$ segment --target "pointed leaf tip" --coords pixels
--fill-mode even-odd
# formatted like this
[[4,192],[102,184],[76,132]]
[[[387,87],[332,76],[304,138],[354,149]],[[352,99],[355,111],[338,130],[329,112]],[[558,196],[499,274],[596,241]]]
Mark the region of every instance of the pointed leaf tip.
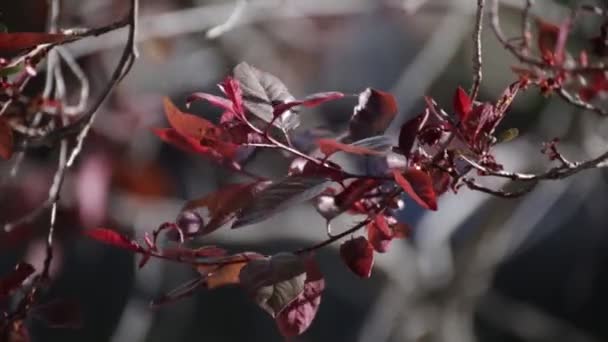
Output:
[[467,119],[472,109],[472,102],[468,94],[460,85],[457,89],[453,99],[453,106],[461,122],[465,122]]

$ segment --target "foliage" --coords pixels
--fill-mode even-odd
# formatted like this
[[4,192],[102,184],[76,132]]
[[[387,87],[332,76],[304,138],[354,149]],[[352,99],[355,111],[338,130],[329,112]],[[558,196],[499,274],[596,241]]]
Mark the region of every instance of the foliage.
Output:
[[[513,68],[515,79],[496,100],[480,101],[476,90],[468,92],[459,86],[455,91],[450,109],[444,109],[431,97],[425,97],[426,109],[402,125],[398,138],[383,135],[399,111],[394,96],[382,90],[368,88],[355,95],[334,91],[315,93],[298,99],[278,77],[242,62],[218,85],[221,94],[193,93],[184,104],[205,101],[223,112],[217,122],[181,110],[167,98],[163,101],[168,126],[151,130],[161,140],[187,153],[210,160],[248,179],[188,201],[175,221],[163,223],[140,239],[133,239],[111,228],[89,227],[82,232],[89,238],[141,256],[139,266],[143,268],[152,257],[189,264],[198,276],[151,303],[161,305],[188,296],[198,290],[235,286],[242,288],[258,306],[274,319],[281,334],[290,337],[302,334],[311,324],[320,306],[325,279],[314,257],[315,251],[340,240],[339,255],[347,268],[360,278],[372,277],[375,254],[389,252],[391,240],[408,238],[411,229],[408,223],[399,221],[397,213],[404,209],[404,198],[425,210],[440,211],[439,197],[448,191],[457,192],[462,186],[504,197],[513,197],[531,190],[538,180],[563,178],[585,169],[600,167],[608,157],[608,152],[589,161],[569,162],[558,150],[557,139],[547,143],[543,152],[560,164],[540,174],[526,174],[507,171],[493,153],[496,145],[514,138],[516,130],[497,132],[511,105],[521,92],[536,88],[544,95],[557,94],[571,104],[602,114],[606,112],[593,101],[608,91],[605,66],[607,31],[604,23],[597,36],[589,39],[590,48],[572,52],[566,44],[574,21],[584,14],[606,14],[600,9],[580,5],[563,23],[555,24],[536,18],[538,30],[535,47],[531,45],[532,33],[523,31],[520,46],[505,38],[498,19],[497,1],[489,12],[497,39],[522,62]],[[31,217],[5,226],[7,232],[21,229],[20,225],[48,209],[52,213],[44,269],[38,270],[26,263],[17,263],[13,271],[0,277],[0,302],[14,297],[16,305],[1,312],[0,333],[4,340],[17,341],[29,339],[23,323],[28,317],[37,317],[53,327],[71,327],[80,325],[77,305],[66,299],[40,303],[39,293],[48,282],[58,191],[63,181],[64,173],[79,153],[99,105],[126,73],[136,55],[134,42],[138,1],[133,0],[129,15],[119,23],[77,34],[49,33],[0,33],[0,104],[0,157],[7,160],[30,145],[61,145],[60,164],[47,201]],[[77,111],[79,119],[68,124],[60,118],[69,115],[65,95],[29,100],[39,120],[7,113],[13,102],[22,100],[20,92],[27,81],[36,75],[36,66],[62,44],[111,31],[124,26],[131,28],[124,55],[102,97],[88,110]],[[270,255],[252,251],[231,252],[214,245],[191,246],[201,238],[220,229],[236,229],[264,221],[281,212],[303,203],[312,205],[327,222],[327,238],[314,245]],[[357,97],[347,131],[336,137],[310,135],[316,151],[299,150],[292,142],[303,132],[298,126],[306,110],[333,101],[352,101]],[[291,165],[278,179],[269,179],[246,170],[249,157],[264,148],[289,158]],[[486,188],[469,175],[509,178],[524,184],[522,191],[512,192]],[[374,165],[375,172],[352,173],[337,161],[337,153]],[[362,219],[359,223],[337,234],[331,232],[331,223],[338,215],[356,215]],[[477,89],[481,80],[481,49],[475,71],[473,89]],[[481,30],[484,1],[479,1],[477,31]],[[72,136],[77,140],[68,155],[68,141]],[[530,21],[527,11],[523,16],[524,21]],[[479,38],[473,44],[480,48]]]

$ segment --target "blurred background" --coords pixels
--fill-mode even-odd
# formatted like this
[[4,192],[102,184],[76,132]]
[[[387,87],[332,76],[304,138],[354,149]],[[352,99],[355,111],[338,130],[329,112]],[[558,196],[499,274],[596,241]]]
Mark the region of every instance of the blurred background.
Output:
[[[36,320],[28,321],[34,341],[282,341],[272,319],[236,288],[197,292],[194,297],[153,309],[148,302],[196,275],[188,266],[154,260],[140,271],[133,254],[80,238],[80,229],[105,226],[123,230],[139,237],[166,221],[173,221],[184,202],[241,179],[223,168],[162,143],[149,129],[167,126],[162,109],[162,97],[167,96],[183,109],[186,96],[195,91],[218,93],[216,85],[241,60],[280,77],[296,97],[319,91],[361,92],[368,86],[392,92],[399,102],[399,114],[387,132],[395,135],[404,121],[422,111],[427,94],[449,111],[453,92],[459,84],[468,89],[472,78],[472,34],[476,0],[251,0],[247,1],[141,0],[139,39],[140,56],[133,69],[102,108],[76,166],[70,170],[60,196],[52,286],[47,298],[72,298],[81,303],[83,311],[81,329],[49,329]],[[394,241],[389,253],[378,255],[371,280],[361,280],[348,271],[337,256],[337,244],[319,252],[319,259],[327,284],[320,310],[310,329],[296,341],[608,341],[608,209],[608,172],[590,169],[565,180],[542,183],[531,193],[519,199],[500,199],[466,189],[440,197],[438,212],[423,211],[409,202],[401,216],[415,228],[411,241]],[[502,128],[518,127],[521,136],[496,148],[497,159],[509,170],[537,172],[551,165],[540,152],[542,142],[559,136],[562,152],[573,161],[598,155],[608,147],[608,121],[531,90],[517,98]],[[198,241],[202,244],[217,244],[235,251],[252,250],[270,253],[303,247],[325,238],[324,222],[310,205],[301,205],[256,225],[237,230],[220,230]],[[57,149],[41,148],[29,152],[18,176],[6,182],[10,162],[0,162],[4,182],[0,192],[0,222],[5,222],[21,215],[44,200],[56,165]],[[88,74],[93,96],[104,86],[118,59],[127,34],[124,29],[95,38],[85,39],[67,47]],[[0,235],[0,274],[7,272],[21,259],[41,267],[48,219],[44,214],[38,221],[20,228],[20,237]],[[127,0],[62,0],[59,27],[98,27],[122,18],[130,6]],[[489,28],[483,31],[484,76],[480,100],[493,101],[515,78],[509,67],[517,62],[501,48]],[[45,0],[0,1],[0,21],[11,31],[44,31],[49,8]],[[356,100],[345,99],[302,112],[303,128],[324,128],[339,134],[346,126]],[[269,177],[278,177],[287,171],[288,160],[274,153],[259,152],[247,167]],[[546,1],[536,1],[533,13],[553,22],[561,21],[578,1]],[[508,34],[518,35],[524,0],[501,1],[501,21]],[[591,19],[578,24],[569,43],[580,47],[602,24]],[[221,113],[211,106],[195,105],[192,112],[214,119]],[[481,179],[491,187],[512,186],[501,180]],[[44,81],[33,81],[27,88],[33,93],[40,91]],[[242,13],[221,27],[236,9]],[[67,77],[68,88],[77,80]]]

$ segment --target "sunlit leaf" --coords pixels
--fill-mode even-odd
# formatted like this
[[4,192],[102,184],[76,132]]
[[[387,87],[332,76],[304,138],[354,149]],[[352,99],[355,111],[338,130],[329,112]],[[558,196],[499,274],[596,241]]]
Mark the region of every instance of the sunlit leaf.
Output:
[[277,316],[275,320],[281,334],[287,338],[299,335],[308,329],[315,317],[321,302],[321,294],[325,286],[325,282],[317,264],[311,256],[305,259],[306,278],[303,291],[282,310]]
[[259,259],[250,261],[240,270],[240,284],[259,306],[274,318],[280,312],[303,291],[306,279],[306,268],[304,262],[299,256],[289,253],[279,253],[269,258]]
[[269,185],[269,186],[259,192],[237,215],[237,219],[231,228],[236,228],[260,222],[289,207],[311,199],[322,193],[326,186],[327,178],[321,177],[307,177],[295,175],[297,176],[289,176]]
[[[233,73],[235,78],[239,83],[243,95],[244,107],[255,116],[267,122],[271,122],[274,117],[274,111],[273,104],[278,103],[292,102],[295,99],[289,92],[286,86],[275,76],[271,74],[260,70],[244,62],[242,62],[235,67]],[[300,121],[296,113],[284,112],[280,118],[274,121],[274,125],[283,130],[290,130],[298,126]]]

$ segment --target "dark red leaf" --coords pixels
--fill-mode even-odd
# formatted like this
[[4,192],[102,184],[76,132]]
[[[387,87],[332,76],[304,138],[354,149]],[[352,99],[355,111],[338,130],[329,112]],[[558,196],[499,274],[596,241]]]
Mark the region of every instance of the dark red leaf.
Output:
[[361,197],[371,190],[379,186],[380,182],[379,180],[368,178],[362,178],[356,180],[350,184],[341,192],[335,196],[335,203],[340,209],[345,210],[349,209],[353,203],[361,199]]
[[243,92],[240,85],[239,81],[229,76],[220,84],[220,88],[232,103],[233,105],[233,111],[239,116],[243,117],[245,114],[243,99]]
[[424,118],[424,113],[411,119],[401,126],[399,137],[399,149],[403,155],[408,156],[415,142],[422,122]]
[[345,241],[340,247],[340,254],[342,259],[352,272],[363,278],[370,278],[374,262],[374,258],[373,247],[365,237],[361,236],[356,238]]
[[392,171],[395,180],[412,199],[421,206],[426,209],[437,210],[436,195],[433,186],[433,182],[430,176],[426,173],[417,169],[411,168],[402,173],[397,170]]
[[543,58],[547,61],[551,63],[555,61],[554,54],[560,31],[560,27],[554,24],[538,19],[537,22],[538,29],[538,33],[537,44]]
[[219,130],[217,127],[207,120],[194,115],[182,112],[166,97],[164,100],[164,106],[165,114],[172,128],[176,130],[180,134],[184,136],[193,138],[200,141],[204,137],[210,135],[216,139],[220,134]]
[[0,157],[7,160],[11,158],[13,151],[13,133],[11,128],[6,122],[3,118],[0,118]]
[[84,235],[88,236],[88,237],[103,243],[111,245],[120,248],[136,252],[144,252],[144,248],[141,247],[137,242],[130,239],[124,235],[113,230],[104,228],[92,228],[84,231]]
[[454,109],[460,119],[461,122],[465,122],[467,120],[468,116],[471,111],[472,107],[472,103],[466,91],[459,86],[456,91],[454,95],[453,102]]
[[43,321],[51,328],[68,328],[75,329],[81,327],[82,321],[81,309],[79,303],[73,300],[55,300],[48,303],[36,306],[33,311],[35,317]]
[[205,156],[209,156],[211,152],[209,148],[201,145],[199,141],[195,138],[182,135],[176,130],[172,128],[152,128],[153,133],[157,135],[160,139],[167,143],[172,145],[186,152],[198,154]]
[[303,291],[280,312],[276,318],[276,323],[281,334],[286,337],[291,337],[299,335],[306,331],[314,319],[321,302],[321,294],[325,286],[325,282],[317,264],[312,257],[308,257],[305,261],[306,274],[306,278]]
[[59,43],[69,38],[69,36],[61,34],[40,33],[34,32],[15,32],[11,33],[0,33],[0,56],[12,55],[20,52],[24,50],[30,49],[42,44]]
[[34,266],[26,263],[18,263],[12,272],[0,278],[0,301],[12,294],[15,290],[19,288],[25,280],[35,272]]
[[354,109],[353,115],[350,121],[349,131],[351,140],[359,140],[371,136],[382,134],[390,124],[397,112],[397,102],[393,95],[376,89],[368,88],[359,95],[359,103]]
[[322,153],[323,153],[327,156],[331,155],[339,151],[355,154],[364,155],[382,155],[382,152],[376,151],[365,147],[348,144],[341,143],[333,139],[327,138],[322,138],[317,140],[317,143]]

